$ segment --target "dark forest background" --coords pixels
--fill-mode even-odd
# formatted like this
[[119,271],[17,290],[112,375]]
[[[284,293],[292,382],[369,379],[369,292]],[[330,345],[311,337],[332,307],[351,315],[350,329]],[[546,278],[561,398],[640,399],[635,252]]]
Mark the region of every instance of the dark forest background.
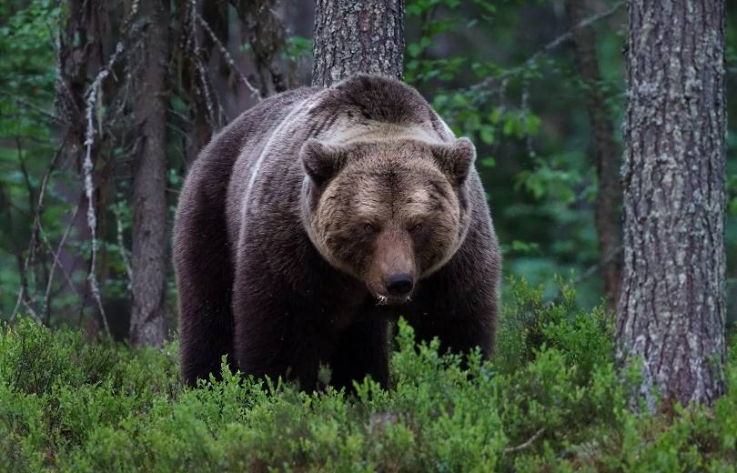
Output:
[[[172,1],[162,13],[139,1],[98,1],[6,0],[0,3],[0,318],[6,321],[24,313],[51,326],[80,326],[92,334],[108,330],[118,339],[129,337],[131,312],[164,313],[168,333],[176,329],[176,297],[170,258],[171,220],[182,180],[198,152],[219,129],[263,97],[311,82],[314,2],[286,0]],[[625,99],[624,50],[627,17],[623,1],[493,1],[411,0],[406,1],[404,79],[422,92],[458,134],[472,137],[479,151],[478,168],[482,176],[503,250],[505,275],[544,285],[548,298],[556,295],[555,275],[574,281],[582,306],[590,308],[607,300],[610,270],[616,272],[621,253],[621,197],[617,188],[623,148],[621,129]],[[737,132],[733,121],[728,134],[728,210],[726,237],[728,257],[728,321],[737,319]],[[737,4],[727,1],[727,96],[737,97]],[[165,231],[164,245],[145,256],[142,242],[152,232]],[[146,286],[163,272],[163,291]],[[166,263],[159,268],[146,262],[152,257]],[[96,219],[96,235],[91,235],[89,218]],[[156,64],[164,64],[164,74],[156,78]],[[605,163],[601,179],[597,177],[597,163]],[[135,208],[142,198],[154,207]],[[737,100],[731,100],[730,115],[734,116]],[[571,31],[571,26],[583,22],[586,27]],[[153,169],[143,164],[155,159]]]

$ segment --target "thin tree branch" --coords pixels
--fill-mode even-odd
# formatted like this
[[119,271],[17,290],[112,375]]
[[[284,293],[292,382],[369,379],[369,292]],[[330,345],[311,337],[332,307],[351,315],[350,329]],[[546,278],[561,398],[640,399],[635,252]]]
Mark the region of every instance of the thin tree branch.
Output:
[[275,8],[281,0],[230,0],[230,4],[235,8],[242,23],[242,33],[246,33],[256,72],[259,78],[261,96],[266,97],[283,91],[288,88],[288,79],[282,71],[278,60],[280,51],[284,51],[286,46],[285,39],[286,28],[275,12]]
[[25,182],[28,193],[29,205],[29,214],[34,215],[35,213],[35,209],[34,194],[33,187],[30,180],[30,176],[27,169],[23,155],[23,150],[22,143],[19,137],[15,135],[14,141],[16,145],[17,153],[17,157],[19,165],[20,170]]
[[196,68],[200,77],[200,81],[202,85],[202,93],[204,97],[211,128],[215,126],[216,122],[215,116],[214,105],[210,96],[209,85],[209,81],[200,57],[200,47],[196,29],[197,5],[196,0],[190,0],[191,27],[190,36],[193,45],[194,59]]
[[49,325],[50,321],[50,302],[52,285],[54,277],[54,273],[57,265],[61,267],[64,276],[71,290],[76,293],[76,290],[71,279],[59,261],[58,255],[65,243],[80,209],[81,205],[77,205],[74,213],[71,218],[69,223],[66,228],[58,245],[56,251],[53,250],[48,239],[40,227],[42,236],[53,258],[52,264],[50,270],[45,293],[43,309],[44,317],[46,325]]
[[599,261],[595,264],[591,266],[578,277],[575,279],[574,284],[577,284],[595,273],[601,269],[602,267],[607,265],[613,261],[618,258],[623,249],[623,245],[619,245],[606,255]]
[[495,82],[507,77],[516,75],[526,70],[542,56],[555,49],[562,44],[572,39],[575,31],[592,25],[615,14],[625,5],[625,1],[619,1],[606,10],[600,13],[587,18],[571,28],[566,32],[549,42],[533,54],[519,66],[507,70],[496,76],[491,76],[470,87],[470,91],[479,93],[485,96],[484,91],[492,86]]
[[506,448],[503,453],[514,453],[528,448],[538,439],[543,435],[547,428],[543,427],[538,430],[532,437],[523,443],[517,446],[513,447]]
[[[32,263],[33,257],[37,243],[43,210],[43,202],[50,177],[63,150],[64,141],[61,146],[56,151],[42,180],[37,203],[28,250],[28,252],[21,268],[21,285],[15,307],[11,313],[11,319],[16,316],[21,304],[28,305],[23,302],[25,302],[28,290],[26,277],[28,270]],[[42,322],[39,318],[37,322]]]
[[19,105],[23,107],[34,111],[51,121],[59,124],[64,123],[64,120],[60,117],[30,102],[24,100],[20,98],[14,96],[4,91],[0,91],[2,95],[9,98],[14,101]]
[[253,97],[260,101],[262,100],[262,96],[258,89],[254,87],[236,65],[231,55],[216,35],[204,18],[195,10],[193,5],[193,16],[197,19],[208,34],[223,56],[231,69],[237,74],[243,83],[248,89]]

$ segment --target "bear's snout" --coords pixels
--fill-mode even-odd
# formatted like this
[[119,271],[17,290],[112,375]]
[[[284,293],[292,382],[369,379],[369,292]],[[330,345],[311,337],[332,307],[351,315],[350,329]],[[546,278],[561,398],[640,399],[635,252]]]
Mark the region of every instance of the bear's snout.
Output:
[[417,276],[411,237],[396,224],[381,233],[377,238],[373,262],[366,281],[369,289],[379,301],[379,305],[401,305],[410,301],[410,297],[415,288]]
[[385,278],[384,281],[385,286],[388,293],[395,296],[404,296],[408,294],[412,291],[414,284],[414,279],[411,274],[403,273],[396,274],[392,274]]

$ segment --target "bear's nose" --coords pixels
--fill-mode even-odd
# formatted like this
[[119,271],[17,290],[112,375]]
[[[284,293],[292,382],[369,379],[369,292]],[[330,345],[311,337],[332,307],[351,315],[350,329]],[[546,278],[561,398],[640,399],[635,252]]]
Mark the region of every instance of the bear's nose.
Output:
[[385,278],[385,285],[388,292],[392,295],[406,295],[413,289],[413,277],[409,274],[401,273],[391,275]]

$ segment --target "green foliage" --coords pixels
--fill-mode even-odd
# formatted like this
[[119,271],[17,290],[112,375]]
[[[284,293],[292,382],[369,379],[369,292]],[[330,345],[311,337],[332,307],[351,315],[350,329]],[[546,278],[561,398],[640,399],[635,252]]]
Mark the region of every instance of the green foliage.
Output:
[[[31,0],[22,2],[16,1],[0,1],[0,316],[11,313],[20,283],[16,255],[24,250],[29,241],[32,220],[41,179],[55,150],[51,105],[54,98],[56,74],[54,67],[55,34],[59,23],[59,3],[51,0]],[[58,202],[51,202],[56,196],[50,195],[46,202],[49,214],[44,217],[45,237],[53,240],[59,237],[62,231],[57,217],[67,209]],[[32,290],[41,285],[34,274],[27,274],[28,284]]]
[[284,57],[296,63],[305,59],[312,57],[313,43],[311,38],[306,38],[294,35],[287,38],[286,43],[286,49],[284,52]]
[[595,366],[601,366],[610,362],[613,354],[611,321],[599,306],[591,312],[584,311],[575,304],[575,292],[570,284],[558,279],[559,300],[555,303],[546,301],[543,287],[530,287],[525,280],[511,278],[506,289],[506,304],[504,321],[499,330],[496,364],[505,371],[514,372],[535,359],[537,353],[548,348],[557,349],[570,365],[576,365],[580,376],[589,377]]
[[491,362],[482,363],[478,352],[463,360],[458,355],[439,355],[439,342],[416,345],[412,328],[400,320],[392,369],[392,389],[385,391],[369,378],[355,384],[355,394],[330,389],[314,394],[299,393],[293,385],[243,378],[222,365],[222,381],[202,382],[198,389],[183,388],[177,375],[176,343],[159,350],[134,351],[113,342],[86,342],[80,333],[64,330],[53,332],[25,319],[4,328],[0,340],[0,471],[544,471],[733,471],[737,456],[737,368],[734,341],[727,371],[729,392],[712,407],[677,408],[669,415],[632,414],[629,397],[638,381],[635,371],[617,372],[613,363],[611,329],[602,311],[584,312],[577,308],[573,288],[561,282],[557,299],[546,302],[543,291],[516,279],[509,282],[510,303],[505,309],[498,335],[497,354]]
[[537,200],[546,196],[551,196],[552,198],[564,203],[574,203],[577,197],[574,190],[574,186],[580,183],[583,179],[577,169],[565,169],[566,163],[571,162],[564,159],[557,159],[554,157],[548,160],[538,159],[535,160],[536,169],[521,171],[516,178],[516,184],[517,188],[524,188],[533,194]]
[[[597,84],[585,84],[579,77],[571,41],[560,41],[555,48],[544,48],[567,28],[565,17],[555,3],[542,0],[472,0],[407,0],[405,20],[405,81],[419,88],[456,133],[473,138],[478,152],[477,168],[483,181],[505,257],[504,274],[524,277],[535,283],[545,283],[547,296],[554,292],[553,275],[574,270],[582,275],[599,263],[593,214],[598,183],[591,153],[593,137],[583,95],[588,87],[597,87],[605,99],[615,131],[622,121],[624,102],[624,64],[622,50],[626,17],[624,10],[596,24],[598,62],[602,78]],[[54,100],[58,68],[56,39],[67,11],[64,3],[47,0],[7,0],[0,3],[0,270],[0,320],[10,319],[21,284],[19,261],[26,257],[41,180],[64,134],[64,123],[54,122]],[[95,165],[95,183],[99,187],[98,232],[100,251],[96,267],[105,304],[115,304],[128,297],[128,276],[122,255],[131,247],[130,162],[136,136],[121,136],[116,127],[127,127],[126,123],[103,122],[98,144],[105,144]],[[25,273],[29,296],[38,303],[32,309],[42,314],[52,258],[77,207],[80,182],[79,163],[70,162],[78,154],[68,145],[46,192],[42,229],[33,267]],[[65,268],[56,267],[49,293],[53,326],[93,320],[92,298],[82,301],[90,247],[84,226],[75,223],[61,248]],[[181,157],[192,155],[192,98],[177,88],[180,72],[171,74],[168,203],[172,209],[186,169]],[[726,227],[729,274],[733,274],[737,242],[737,137],[730,121],[727,172],[730,211]],[[305,80],[311,67],[312,39],[290,34],[278,56],[290,65],[284,73]],[[726,2],[727,95],[734,96],[736,82],[728,78],[737,71],[737,27],[737,3]],[[594,273],[576,286],[584,306],[593,308],[602,298],[602,280]],[[113,111],[119,81],[114,72],[103,87],[99,113]],[[231,118],[241,110],[231,87],[213,89]],[[80,83],[89,86],[104,58],[96,53]],[[102,22],[106,43],[114,44],[121,21]],[[175,8],[171,11],[172,38],[181,36],[182,12]],[[120,19],[125,2],[112,2],[102,15]],[[168,279],[167,302],[175,299],[173,278]],[[118,243],[117,216],[122,222],[123,246]],[[617,156],[622,150],[620,133],[614,132]],[[728,100],[729,116],[735,115],[737,101]],[[734,301],[729,297],[729,320],[735,319]],[[600,11],[616,2],[607,0],[595,10]],[[125,51],[118,67],[124,66],[129,51]],[[238,62],[243,51],[232,50]],[[127,317],[122,313],[120,326],[124,328]],[[66,38],[78,44],[83,38]]]

